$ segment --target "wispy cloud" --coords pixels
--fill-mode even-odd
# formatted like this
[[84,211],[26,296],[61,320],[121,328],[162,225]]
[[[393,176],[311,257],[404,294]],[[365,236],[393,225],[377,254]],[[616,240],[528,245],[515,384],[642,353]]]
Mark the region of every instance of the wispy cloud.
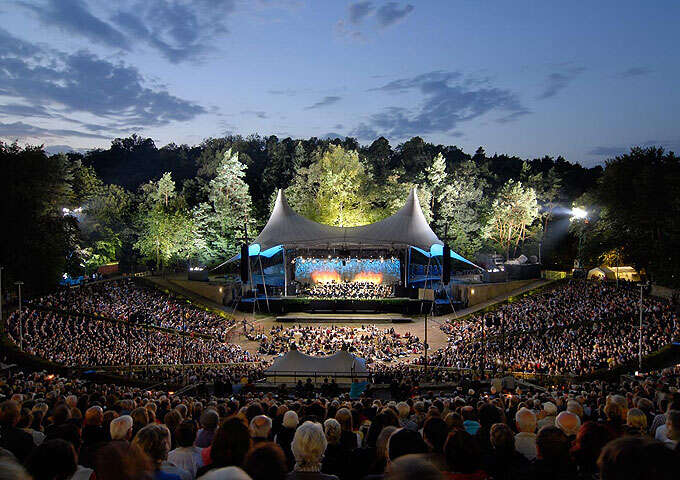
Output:
[[553,97],[567,87],[571,81],[586,70],[585,67],[575,66],[569,66],[549,74],[545,79],[541,94],[539,94],[538,99],[547,99]]
[[323,99],[307,107],[305,107],[305,110],[315,109],[325,107],[336,103],[340,101],[342,97],[336,96],[325,96]]
[[641,66],[635,66],[627,69],[618,73],[617,76],[624,79],[629,78],[636,77],[645,76],[653,72],[653,70],[647,67]]
[[423,100],[419,106],[413,109],[396,106],[387,107],[380,112],[370,115],[369,120],[360,124],[350,134],[363,139],[375,138],[378,133],[394,138],[401,139],[409,136],[433,133],[445,133],[454,134],[453,130],[461,123],[474,119],[491,112],[497,112],[503,115],[498,121],[509,122],[529,113],[528,109],[524,107],[515,93],[509,90],[475,82],[472,88],[460,72],[433,71],[412,77],[395,80],[371,90],[394,94],[416,91],[422,94]]
[[216,38],[229,32],[224,20],[235,10],[235,0],[146,0],[142,2],[134,0],[120,0],[110,5],[115,9],[110,16],[92,7],[98,5],[88,3],[83,0],[23,0],[16,3],[35,14],[39,21],[45,26],[57,28],[71,35],[81,36],[94,43],[129,52],[139,46],[147,45],[161,53],[169,62],[176,63],[198,59],[206,51],[212,48]]
[[360,22],[375,11],[375,7],[373,6],[372,2],[368,1],[361,1],[349,5],[348,9],[349,11],[349,21],[354,24],[362,23]]
[[376,11],[376,19],[381,27],[387,27],[396,24],[402,20],[413,11],[415,7],[411,4],[407,4],[402,7],[401,8],[397,2],[388,2]]
[[20,138],[63,137],[75,137],[95,139],[110,139],[110,135],[103,135],[75,130],[63,129],[50,129],[37,126],[19,121],[11,123],[0,123],[0,137],[8,139]]
[[268,117],[267,113],[263,111],[247,110],[246,110],[239,112],[243,115],[247,115],[254,116],[261,119],[267,119]]
[[[26,118],[58,118],[80,124],[86,131],[58,130],[36,127],[20,122],[4,124],[5,133],[49,136],[61,135],[80,136],[90,138],[109,138],[102,132],[133,128],[165,125],[172,122],[189,120],[207,111],[203,106],[175,96],[161,88],[149,88],[144,78],[136,68],[122,63],[114,63],[84,51],[69,54],[24,42],[0,28],[0,86],[3,96],[12,99],[0,107],[0,112],[5,115]],[[89,114],[100,118],[106,125],[88,123],[78,120],[78,114]]]

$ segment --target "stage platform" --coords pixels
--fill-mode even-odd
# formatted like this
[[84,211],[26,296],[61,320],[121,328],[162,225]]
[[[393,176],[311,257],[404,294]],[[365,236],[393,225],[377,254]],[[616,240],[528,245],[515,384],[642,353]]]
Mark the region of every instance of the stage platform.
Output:
[[[237,308],[243,311],[253,311],[253,304],[257,300],[257,310],[261,312],[268,312],[280,314],[299,312],[336,315],[341,314],[354,314],[358,315],[369,314],[397,314],[420,315],[432,305],[426,301],[415,299],[399,297],[393,297],[381,299],[326,299],[299,297],[269,297],[259,294],[256,300],[252,297],[246,297],[239,300]],[[435,311],[439,315],[451,312],[451,307],[448,301],[442,301],[436,300]],[[455,310],[462,308],[462,304],[454,302]]]
[[330,314],[308,313],[291,313],[276,317],[276,322],[289,323],[358,323],[365,324],[388,323],[410,323],[414,321],[412,318],[397,314],[391,314],[387,313],[383,314]]

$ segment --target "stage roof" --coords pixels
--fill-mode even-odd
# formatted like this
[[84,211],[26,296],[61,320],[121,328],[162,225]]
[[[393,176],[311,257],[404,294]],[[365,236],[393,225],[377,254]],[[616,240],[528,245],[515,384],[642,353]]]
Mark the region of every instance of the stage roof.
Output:
[[404,206],[393,215],[373,224],[354,227],[341,227],[324,225],[306,218],[294,211],[289,205],[282,190],[279,190],[274,208],[264,229],[252,243],[259,245],[261,252],[282,244],[285,248],[338,247],[393,247],[415,246],[427,251],[434,245],[444,245],[430,228],[423,214],[414,188],[410,193]]
[[[324,225],[304,217],[293,210],[288,203],[283,191],[279,189],[274,207],[267,223],[261,232],[249,245],[249,256],[260,256],[270,257],[283,249],[298,248],[396,248],[413,247],[427,257],[443,256],[443,243],[431,229],[422,211],[415,188],[410,191],[404,206],[391,216],[372,224],[353,227],[341,227]],[[480,268],[451,249],[450,257],[475,267]],[[240,254],[237,254],[224,263],[229,263],[240,259]]]
[[367,371],[364,360],[344,350],[339,351],[332,355],[323,357],[312,356],[304,354],[296,350],[291,350],[284,355],[274,360],[274,362],[269,368],[264,371],[265,375],[282,374],[292,374],[293,372],[299,375],[328,374],[332,373],[349,375],[354,374],[360,376],[367,376]]

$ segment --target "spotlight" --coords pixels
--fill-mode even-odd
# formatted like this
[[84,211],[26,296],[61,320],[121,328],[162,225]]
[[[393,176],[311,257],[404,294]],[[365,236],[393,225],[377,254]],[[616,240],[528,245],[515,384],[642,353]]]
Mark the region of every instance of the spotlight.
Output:
[[571,220],[579,220],[587,218],[588,214],[588,212],[587,211],[583,209],[578,207],[574,207],[571,211]]

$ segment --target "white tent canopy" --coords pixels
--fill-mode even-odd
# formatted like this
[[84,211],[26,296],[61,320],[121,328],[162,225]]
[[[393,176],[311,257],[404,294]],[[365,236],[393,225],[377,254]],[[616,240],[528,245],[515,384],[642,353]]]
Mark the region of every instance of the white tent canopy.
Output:
[[291,350],[284,355],[276,359],[272,365],[264,372],[266,376],[295,376],[300,377],[320,375],[322,376],[326,375],[330,376],[335,375],[366,377],[368,374],[365,364],[365,360],[358,357],[344,350],[339,351],[332,355],[321,357],[310,356],[302,353],[297,350]]
[[384,220],[368,225],[353,227],[338,227],[321,224],[306,218],[294,211],[289,205],[282,190],[279,190],[274,208],[264,229],[252,243],[259,244],[261,252],[280,244],[286,248],[324,246],[361,246],[361,247],[390,245],[395,246],[412,246],[427,250],[433,245],[444,245],[431,229],[423,214],[414,188],[410,193],[404,206],[394,214]]

